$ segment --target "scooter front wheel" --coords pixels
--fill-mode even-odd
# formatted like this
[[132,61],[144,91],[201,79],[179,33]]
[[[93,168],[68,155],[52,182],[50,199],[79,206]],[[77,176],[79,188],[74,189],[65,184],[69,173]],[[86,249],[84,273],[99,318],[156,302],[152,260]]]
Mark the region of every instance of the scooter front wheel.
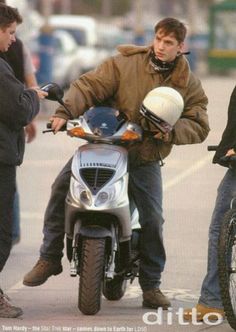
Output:
[[81,258],[80,273],[79,290],[78,303],[78,307],[81,312],[86,315],[93,315],[97,313],[100,309],[101,299],[101,290],[104,271],[105,253],[105,239],[103,238],[96,239],[90,238],[85,238],[82,242],[82,249]]
[[236,330],[236,209],[232,209],[226,213],[222,223],[219,240],[218,249],[218,267],[219,281],[221,292],[221,296],[224,309],[227,319],[231,327]]

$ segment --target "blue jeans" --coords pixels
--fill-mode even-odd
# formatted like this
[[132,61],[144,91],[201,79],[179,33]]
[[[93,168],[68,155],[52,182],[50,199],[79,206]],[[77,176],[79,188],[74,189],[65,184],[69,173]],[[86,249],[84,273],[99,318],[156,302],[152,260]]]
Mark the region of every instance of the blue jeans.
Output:
[[229,210],[230,206],[231,199],[236,195],[236,170],[232,169],[228,169],[218,188],[217,196],[209,230],[208,255],[207,273],[203,281],[199,303],[204,305],[208,307],[212,307],[222,309],[223,307],[222,305],[220,291],[218,275],[218,265],[217,250],[218,242],[220,231],[221,224],[225,213]]
[[[140,274],[139,280],[142,290],[148,290],[154,288],[158,288],[160,284],[161,274],[164,268],[166,257],[163,244],[162,231],[163,222],[162,211],[162,183],[160,166],[158,162],[150,162],[134,167],[131,166],[129,174],[129,194],[137,207],[138,207],[140,222],[142,228]],[[64,224],[65,198],[68,191],[71,172],[71,159],[63,169],[56,179],[53,185],[50,199],[45,214],[43,231],[44,235],[43,243],[40,249],[40,256],[45,259],[50,260],[56,260],[60,261],[63,255],[64,239]]]
[[44,235],[43,242],[40,249],[40,257],[41,257],[47,260],[60,261],[63,256],[64,241],[65,229],[65,201],[67,193],[69,189],[71,173],[71,169],[72,157],[64,167],[59,174],[55,180],[52,186],[51,191],[51,195],[45,212],[44,221],[43,233]]
[[163,243],[163,226],[164,220],[162,216],[162,185],[161,170],[158,162],[150,162],[133,168],[131,168],[129,175],[129,197],[134,201],[139,213],[139,221],[142,230],[141,234],[140,257],[139,278],[139,282],[142,289],[144,291],[154,288],[159,288],[161,280],[161,272],[163,272],[166,259],[165,249]]

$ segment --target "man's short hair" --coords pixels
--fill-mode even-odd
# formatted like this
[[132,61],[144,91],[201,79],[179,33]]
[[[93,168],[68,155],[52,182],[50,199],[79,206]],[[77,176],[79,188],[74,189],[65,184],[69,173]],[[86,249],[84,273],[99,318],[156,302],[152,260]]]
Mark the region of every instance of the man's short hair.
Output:
[[22,18],[17,9],[6,5],[2,3],[0,3],[0,28],[6,28],[15,22],[18,24],[22,23]]
[[175,18],[167,17],[160,21],[156,24],[154,30],[156,34],[158,32],[156,31],[161,31],[165,35],[173,34],[179,43],[184,42],[186,36],[187,30],[186,26],[183,23],[176,19]]

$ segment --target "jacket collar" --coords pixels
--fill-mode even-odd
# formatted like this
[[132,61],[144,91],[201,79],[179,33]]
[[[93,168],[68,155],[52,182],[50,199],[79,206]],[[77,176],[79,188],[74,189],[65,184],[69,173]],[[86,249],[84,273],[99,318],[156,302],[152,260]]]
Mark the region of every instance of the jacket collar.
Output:
[[[185,56],[181,55],[174,69],[170,75],[170,78],[169,78],[173,85],[177,87],[184,88],[188,85],[190,77],[190,69],[189,64]],[[138,54],[143,54],[145,58],[145,61],[146,71],[151,74],[158,74],[150,63],[151,54],[152,50],[152,46],[147,46],[125,45],[120,45],[117,49],[122,55],[126,56],[130,56]]]

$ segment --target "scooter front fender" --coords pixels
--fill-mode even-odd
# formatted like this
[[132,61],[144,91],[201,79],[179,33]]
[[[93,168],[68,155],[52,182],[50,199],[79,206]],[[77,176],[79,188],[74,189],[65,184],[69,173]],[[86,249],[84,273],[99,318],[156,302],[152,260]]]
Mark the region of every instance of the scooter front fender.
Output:
[[94,238],[105,238],[107,237],[112,238],[112,234],[111,230],[108,229],[103,227],[95,226],[82,226],[79,231],[79,234],[85,237]]

